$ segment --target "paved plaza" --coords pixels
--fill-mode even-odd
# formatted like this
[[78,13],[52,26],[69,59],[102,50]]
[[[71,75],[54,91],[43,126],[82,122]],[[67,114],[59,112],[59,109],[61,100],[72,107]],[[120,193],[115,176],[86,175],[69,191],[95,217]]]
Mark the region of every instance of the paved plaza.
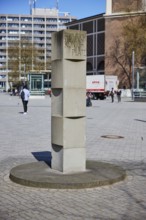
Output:
[[[49,96],[44,99],[30,99],[28,107],[28,115],[22,115],[23,110],[20,98],[16,96],[15,97],[4,93],[0,93],[0,220],[146,220],[146,103],[132,102],[130,98],[122,98],[121,104],[116,101],[112,104],[110,98],[103,101],[93,101],[93,106],[87,108],[86,121],[86,149],[87,159],[110,163],[118,165],[126,169],[127,177],[124,181],[108,186],[101,187],[90,189],[67,190],[45,189],[26,187],[12,182],[9,178],[9,173],[12,168],[18,165],[35,161],[40,160],[50,156],[51,146],[51,100]],[[122,136],[124,138],[112,138],[112,137]],[[111,138],[104,138],[105,135],[109,135]]]

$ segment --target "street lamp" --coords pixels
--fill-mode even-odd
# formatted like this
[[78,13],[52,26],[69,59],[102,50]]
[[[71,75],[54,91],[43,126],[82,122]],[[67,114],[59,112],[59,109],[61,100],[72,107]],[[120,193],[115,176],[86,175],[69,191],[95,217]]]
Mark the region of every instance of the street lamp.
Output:
[[26,77],[26,65],[25,64],[21,64],[22,67],[23,65],[24,78],[24,83],[25,85]]
[[24,81],[26,81],[26,65],[24,63]]
[[133,50],[132,55],[132,100],[134,100],[134,71],[135,67],[134,69],[135,61],[135,53]]

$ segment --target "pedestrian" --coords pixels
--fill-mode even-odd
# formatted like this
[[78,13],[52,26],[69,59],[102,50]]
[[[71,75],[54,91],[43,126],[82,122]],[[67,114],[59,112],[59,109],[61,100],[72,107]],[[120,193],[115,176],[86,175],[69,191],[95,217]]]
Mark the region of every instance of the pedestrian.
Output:
[[23,115],[24,114],[27,114],[28,110],[27,112],[27,107],[30,95],[30,93],[27,87],[27,85],[24,85],[23,89],[20,94],[22,100],[24,111]]
[[110,93],[112,104],[114,101],[114,90],[113,87]]
[[86,98],[86,106],[88,107],[92,106],[91,98],[91,94],[88,92],[87,91]]
[[118,90],[117,92],[117,96],[118,102],[121,102],[121,90]]

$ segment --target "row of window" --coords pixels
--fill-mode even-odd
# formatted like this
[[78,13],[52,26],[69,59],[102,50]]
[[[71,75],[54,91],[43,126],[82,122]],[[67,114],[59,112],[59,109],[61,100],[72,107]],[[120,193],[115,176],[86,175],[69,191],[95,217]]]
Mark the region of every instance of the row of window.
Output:
[[[40,61],[40,60],[45,62],[45,56],[38,56],[37,55],[36,60]],[[4,67],[6,63],[4,61],[3,63],[1,58],[0,61],[0,67]],[[49,56],[47,56],[46,59],[49,59],[51,57]],[[51,53],[49,54],[51,55]],[[5,59],[6,61],[6,58]]]
[[[46,43],[48,44],[36,44],[35,42],[35,47],[38,49],[44,49],[42,50],[46,49],[47,51],[51,51],[51,44]],[[0,47],[4,47],[5,49],[6,45],[7,44],[1,44],[0,42]],[[5,51],[1,52],[0,53],[1,55],[4,54],[7,52]],[[12,44],[13,45],[9,44],[9,47],[12,46],[14,45]],[[1,58],[3,57],[1,56],[0,59],[3,59],[5,58]]]
[[[32,34],[32,32],[33,31],[21,31],[20,33],[17,31],[9,31],[8,34],[17,34],[15,35],[24,34]],[[19,37],[13,36],[9,36],[7,39],[6,36],[3,36],[0,38],[1,40],[4,39],[2,40],[11,39],[9,38],[14,39],[18,39],[19,41]],[[47,31],[46,30],[47,39],[46,37],[47,40],[51,39],[51,33]],[[39,31],[34,31],[33,33],[36,34],[45,34],[45,32]],[[41,40],[45,39],[45,37],[39,37],[41,38],[37,38],[35,39]],[[0,34],[6,34],[6,32],[4,31],[0,31]]]
[[[39,24],[35,25],[31,26],[33,25],[23,25],[23,23],[20,27],[23,28],[33,28],[31,27],[40,29],[43,28],[57,28],[58,26],[61,27],[66,27],[62,24],[58,23],[59,24],[50,25],[52,24],[48,25],[44,26],[46,25],[37,25]],[[8,28],[19,28],[19,25],[18,26],[14,25],[8,25],[7,29]],[[5,28],[6,28],[6,24],[1,24],[0,27]]]
[[94,20],[81,23],[80,23],[73,25],[69,26],[70,29],[81,30],[83,30],[87,32],[87,34],[98,32],[101,32],[105,30],[105,19],[101,18],[103,19]]
[[11,21],[16,22],[20,21],[27,22],[32,22],[33,19],[33,21],[38,23],[39,22],[46,22],[44,21],[49,22],[57,22],[57,21],[65,23],[70,22],[70,19],[62,18],[56,19],[58,18],[45,18],[47,19],[43,18],[31,18],[19,17],[21,18],[17,17],[6,17],[0,16],[0,21]]
[[[31,30],[27,30],[23,31],[25,30],[18,32],[20,31],[14,30],[8,30],[8,34],[17,34],[15,35],[24,34],[32,34],[32,31]],[[49,33],[44,31],[43,31],[33,31],[34,34],[46,34],[44,33],[49,34],[50,32]],[[0,31],[0,34],[6,34],[6,32],[2,31]]]
[[[45,39],[45,37],[41,38],[43,37],[34,37],[33,40],[36,42],[44,42],[45,40],[51,44],[51,36],[47,36]],[[7,41],[12,40],[20,40],[19,36],[11,36],[5,37],[7,36],[2,36],[1,38],[0,36],[0,40],[6,40],[4,41],[9,40]],[[32,40],[32,37],[26,37],[28,38],[26,39],[31,41]]]

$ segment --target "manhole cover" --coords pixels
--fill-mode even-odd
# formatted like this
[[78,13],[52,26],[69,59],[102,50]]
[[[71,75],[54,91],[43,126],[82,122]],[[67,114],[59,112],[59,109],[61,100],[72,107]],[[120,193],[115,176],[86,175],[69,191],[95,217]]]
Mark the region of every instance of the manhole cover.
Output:
[[105,138],[114,139],[118,139],[125,138],[123,136],[113,135],[104,135],[100,137]]

